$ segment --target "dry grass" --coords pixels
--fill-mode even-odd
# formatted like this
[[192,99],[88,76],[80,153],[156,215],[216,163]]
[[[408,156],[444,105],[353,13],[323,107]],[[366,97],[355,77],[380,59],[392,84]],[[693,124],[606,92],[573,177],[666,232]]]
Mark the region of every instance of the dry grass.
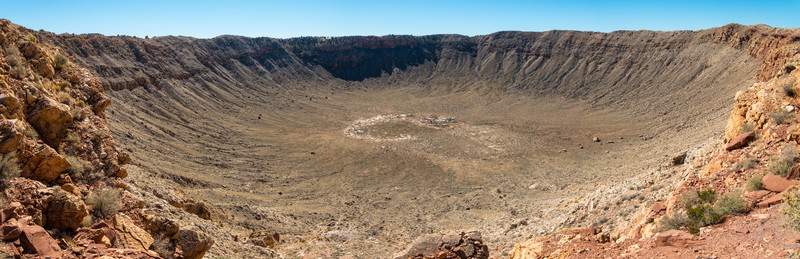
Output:
[[21,171],[16,157],[16,152],[11,152],[0,155],[0,180],[6,182],[11,179],[19,176]]
[[95,191],[88,196],[86,200],[86,203],[92,206],[93,210],[97,212],[103,216],[109,216],[113,214],[122,209],[122,193],[120,189],[112,188],[106,188],[99,191]]

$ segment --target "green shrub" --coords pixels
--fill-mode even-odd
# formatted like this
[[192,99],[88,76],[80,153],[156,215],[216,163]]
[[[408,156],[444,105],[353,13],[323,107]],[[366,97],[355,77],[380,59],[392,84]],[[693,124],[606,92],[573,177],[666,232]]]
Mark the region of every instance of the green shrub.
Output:
[[69,61],[68,58],[63,55],[59,54],[56,54],[54,58],[55,65],[55,69],[57,69],[59,70],[66,66],[66,65]]
[[741,196],[742,192],[738,190],[730,192],[718,199],[715,189],[708,189],[700,191],[690,192],[681,197],[680,202],[685,208],[685,213],[676,213],[672,215],[664,217],[660,222],[661,226],[661,230],[676,229],[684,228],[689,232],[694,234],[699,233],[699,228],[717,223],[720,218],[726,215],[745,212],[747,208],[744,200]]
[[767,169],[767,171],[773,174],[784,177],[789,173],[791,167],[795,165],[795,160],[797,156],[797,150],[795,145],[791,144],[787,144],[783,146],[783,151],[779,155],[779,156],[773,159]]
[[16,157],[16,152],[14,151],[0,155],[0,179],[2,182],[6,182],[11,179],[20,175],[21,170],[19,166],[18,161]]
[[786,96],[793,97],[795,94],[793,89],[794,81],[790,81],[792,82],[788,82],[783,85],[782,88],[783,91]]
[[777,124],[781,124],[783,123],[793,115],[789,112],[781,109],[782,110],[775,111],[768,114],[768,116],[773,123]]
[[746,170],[753,169],[759,162],[759,160],[757,158],[753,157],[749,157],[739,163],[741,169]]
[[122,209],[122,193],[120,189],[112,188],[106,188],[99,191],[95,191],[88,196],[86,200],[86,203],[93,206],[93,210],[99,213],[104,216],[109,216],[113,214]]
[[751,176],[746,183],[744,188],[748,191],[753,191],[762,190],[763,188],[762,177],[763,179],[763,174],[760,174],[756,173]]

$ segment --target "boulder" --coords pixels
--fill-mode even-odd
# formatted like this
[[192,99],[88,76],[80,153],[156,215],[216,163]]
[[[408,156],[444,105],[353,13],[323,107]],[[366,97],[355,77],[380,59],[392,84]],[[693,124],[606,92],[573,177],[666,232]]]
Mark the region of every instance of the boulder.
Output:
[[680,230],[669,230],[656,235],[656,246],[669,246],[685,248],[685,247],[696,246],[701,244],[701,242],[695,239],[694,235]]
[[22,132],[22,128],[17,125],[18,120],[15,119],[11,120],[4,120],[0,121],[0,153],[7,153],[18,149],[23,145],[24,137]]
[[688,153],[684,152],[676,156],[671,159],[670,164],[671,166],[675,166],[684,164],[685,161]]
[[197,259],[202,258],[208,249],[210,249],[214,242],[211,238],[204,234],[200,232],[193,230],[185,229],[181,229],[179,232],[178,245],[184,253],[184,259]]
[[116,241],[114,245],[117,248],[131,249],[148,250],[155,240],[150,236],[151,235],[135,224],[132,219],[125,215],[120,213],[117,213],[112,218],[112,222]]
[[56,240],[53,239],[45,229],[37,225],[32,225],[28,226],[20,226],[21,232],[19,238],[21,245],[25,250],[27,252],[34,253],[40,256],[48,258],[59,258],[61,254],[61,250]]
[[29,122],[39,133],[45,142],[50,146],[57,147],[62,139],[66,136],[68,126],[72,124],[73,120],[72,116],[70,114],[70,108],[66,105],[58,102],[50,98],[46,97],[39,100],[36,104],[35,108],[30,114]]
[[786,190],[795,184],[794,182],[773,174],[766,174],[762,179],[762,183],[764,188],[771,191],[776,192],[781,192]]
[[19,99],[12,94],[8,93],[9,94],[3,93],[5,94],[0,94],[0,103],[6,108],[1,112],[6,118],[13,119],[21,119],[23,114],[21,109],[22,105]]
[[34,66],[38,74],[43,76],[47,78],[52,78],[55,73],[55,70],[49,57],[41,57],[34,62],[35,64]]
[[60,174],[62,172],[70,168],[71,164],[62,156],[57,153],[54,149],[46,145],[38,145],[36,148],[32,157],[28,159],[23,169],[23,177],[38,180],[45,182],[50,182],[56,179]]
[[85,204],[82,199],[66,191],[58,191],[54,193],[45,212],[47,226],[63,230],[74,230],[78,228],[83,220],[88,214]]
[[418,237],[405,251],[395,256],[396,259],[401,259],[417,257],[454,258],[476,258],[489,259],[488,247],[483,244],[480,232],[476,231],[470,232],[455,232],[435,234],[429,234]]
[[727,151],[731,151],[745,146],[751,141],[755,138],[755,132],[750,132],[742,133],[734,138],[726,145],[726,149]]

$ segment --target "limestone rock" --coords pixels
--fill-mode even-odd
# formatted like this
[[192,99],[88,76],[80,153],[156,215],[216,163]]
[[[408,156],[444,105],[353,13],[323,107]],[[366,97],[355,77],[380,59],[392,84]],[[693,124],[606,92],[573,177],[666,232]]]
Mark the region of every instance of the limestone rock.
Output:
[[688,233],[684,231],[676,230],[669,230],[656,235],[656,246],[665,246],[682,247],[682,248],[699,245],[702,242],[695,240],[694,235]]
[[181,229],[179,232],[178,244],[181,249],[184,253],[184,258],[189,259],[197,259],[202,258],[208,249],[210,249],[214,242],[211,238],[204,234],[200,232],[193,230],[185,229]]
[[65,158],[60,155],[52,148],[46,145],[39,145],[36,149],[32,157],[28,159],[24,167],[22,176],[25,177],[46,182],[54,181],[58,177],[60,173],[71,167],[70,163]]
[[457,233],[455,232],[439,234],[429,234],[418,237],[404,252],[395,256],[396,259],[401,259],[419,257],[427,257],[434,256],[438,258],[476,258],[489,259],[488,247],[483,244],[480,232],[473,231],[471,232],[463,232]]
[[776,175],[772,174],[766,174],[762,179],[763,187],[768,190],[776,192],[781,192],[791,187],[791,186],[795,184],[791,181]]
[[86,206],[82,199],[72,194],[65,191],[57,191],[54,195],[48,206],[46,213],[46,224],[51,227],[63,230],[73,230],[77,229],[84,218],[88,213]]
[[755,138],[755,133],[751,131],[752,132],[743,133],[739,135],[734,138],[727,144],[726,149],[726,150],[731,151],[745,146],[751,141]]
[[132,219],[125,215],[120,213],[113,215],[112,220],[113,226],[116,238],[115,247],[118,248],[134,249],[147,250],[153,244],[154,240],[147,232],[135,224]]
[[74,121],[70,113],[70,109],[67,105],[59,103],[53,99],[45,97],[38,101],[35,108],[30,114],[31,115],[29,121],[39,133],[47,144],[55,147],[59,145],[61,140],[66,136],[67,127]]
[[37,225],[31,225],[29,226],[24,226],[20,227],[22,232],[19,238],[22,247],[28,252],[34,253],[43,257],[59,258],[61,250],[56,241],[49,234],[45,229]]

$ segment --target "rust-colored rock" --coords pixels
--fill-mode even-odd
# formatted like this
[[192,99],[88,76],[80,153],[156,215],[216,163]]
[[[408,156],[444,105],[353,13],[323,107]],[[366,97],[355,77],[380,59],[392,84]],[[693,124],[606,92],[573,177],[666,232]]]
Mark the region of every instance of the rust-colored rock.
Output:
[[257,231],[249,234],[249,242],[255,245],[263,247],[274,248],[280,241],[280,236],[278,233],[263,231]]
[[77,229],[84,218],[88,213],[86,206],[82,199],[66,191],[57,191],[53,195],[45,213],[47,226],[63,230],[73,230]]
[[666,210],[666,206],[662,203],[661,202],[657,202],[652,205],[651,210],[656,213],[660,213],[662,211]]
[[184,229],[179,230],[178,246],[183,250],[184,254],[184,258],[189,259],[197,259],[202,258],[208,249],[210,249],[214,242],[211,238],[204,234],[200,232],[194,230]]
[[135,224],[132,219],[125,215],[120,213],[117,213],[112,218],[113,226],[116,238],[115,247],[120,248],[146,250],[153,244],[154,240],[147,232]]
[[55,147],[57,147],[66,135],[68,126],[74,121],[70,114],[70,110],[69,106],[58,102],[50,98],[46,97],[38,101],[35,108],[31,113],[29,121],[48,145]]
[[768,196],[771,192],[767,190],[760,190],[756,191],[753,191],[745,193],[744,196],[749,199],[753,201],[759,201]]
[[25,250],[27,252],[34,253],[40,256],[44,257],[59,258],[61,254],[61,250],[56,241],[49,234],[45,229],[37,225],[32,225],[28,226],[21,226],[20,228],[22,232],[19,238],[21,245]]
[[739,135],[734,138],[727,144],[726,149],[726,150],[730,151],[746,146],[749,142],[753,140],[755,136],[755,133],[751,131],[752,132],[743,133]]
[[694,235],[688,233],[684,231],[678,230],[669,230],[656,235],[656,246],[668,246],[681,247],[683,248],[693,246],[697,246],[701,244],[701,242],[695,239]]
[[765,208],[782,202],[784,198],[782,194],[775,194],[757,203],[757,206],[761,208]]
[[776,192],[782,192],[794,185],[794,182],[773,174],[767,174],[762,177],[762,183],[764,188],[771,191]]
[[32,157],[28,159],[27,163],[25,164],[22,176],[25,177],[45,182],[49,182],[58,178],[59,174],[67,169],[71,166],[69,162],[52,148],[46,145],[38,145]]

